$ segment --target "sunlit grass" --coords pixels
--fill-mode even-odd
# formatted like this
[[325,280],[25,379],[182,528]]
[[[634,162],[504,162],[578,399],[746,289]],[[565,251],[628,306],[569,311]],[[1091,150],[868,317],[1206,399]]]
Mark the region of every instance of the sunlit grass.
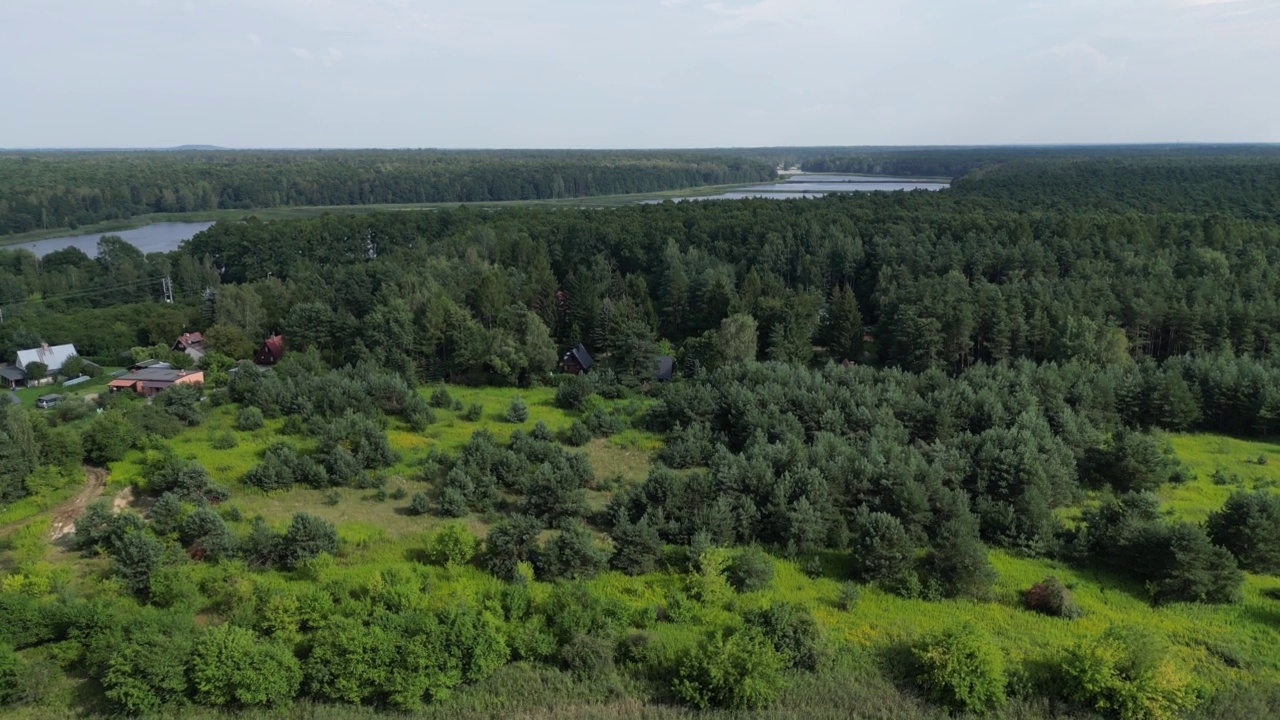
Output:
[[[1201,434],[1169,434],[1168,439],[1177,455],[1194,472],[1194,479],[1186,483],[1164,487],[1159,493],[1162,504],[1180,518],[1196,522],[1202,521],[1212,512],[1219,509],[1234,490],[1280,489],[1280,445],[1270,441],[1244,440],[1219,435]],[[1215,474],[1224,479],[1231,478],[1229,484],[1218,484],[1214,478]],[[1267,459],[1265,464],[1259,464],[1259,458]]]

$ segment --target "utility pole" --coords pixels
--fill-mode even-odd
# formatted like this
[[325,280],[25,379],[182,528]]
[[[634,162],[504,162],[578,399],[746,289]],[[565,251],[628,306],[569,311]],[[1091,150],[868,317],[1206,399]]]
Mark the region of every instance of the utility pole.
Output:
[[172,282],[169,277],[162,278],[162,291],[163,289],[164,302],[169,303],[173,303],[173,291]]

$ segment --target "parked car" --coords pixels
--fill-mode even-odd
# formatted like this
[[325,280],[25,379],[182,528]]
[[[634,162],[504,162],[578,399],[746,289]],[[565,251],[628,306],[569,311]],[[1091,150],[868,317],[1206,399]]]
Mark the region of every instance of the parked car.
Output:
[[60,399],[60,396],[56,394],[49,394],[38,397],[36,401],[36,408],[46,409],[54,407]]

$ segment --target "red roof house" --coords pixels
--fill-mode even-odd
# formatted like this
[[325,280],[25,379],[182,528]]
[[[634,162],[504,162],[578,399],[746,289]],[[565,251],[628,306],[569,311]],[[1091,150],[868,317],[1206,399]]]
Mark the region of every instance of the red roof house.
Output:
[[279,362],[283,355],[284,351],[283,337],[278,334],[269,337],[265,339],[254,357],[254,362],[259,365],[273,365]]

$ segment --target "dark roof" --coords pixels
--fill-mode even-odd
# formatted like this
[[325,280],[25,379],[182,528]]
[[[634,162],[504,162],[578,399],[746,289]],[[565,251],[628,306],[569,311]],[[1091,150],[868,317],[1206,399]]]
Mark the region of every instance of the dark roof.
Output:
[[591,353],[586,351],[586,347],[583,347],[581,342],[574,346],[572,350],[568,351],[568,354],[572,355],[573,359],[577,360],[577,364],[581,365],[583,370],[591,370],[591,365],[595,365],[595,360],[591,359]]
[[187,375],[188,371],[165,367],[165,368],[152,367],[140,369],[122,376],[119,380],[130,382],[142,382],[147,383],[151,382],[172,383]]
[[156,359],[148,359],[135,363],[129,367],[130,370],[139,370],[151,368],[170,368],[169,364]]
[[173,346],[177,349],[184,350],[190,348],[199,349],[203,349],[203,336],[199,331],[194,333],[185,333],[178,338]]
[[660,356],[657,360],[657,369],[655,378],[660,381],[672,380],[674,372],[674,358],[669,356]]
[[269,337],[264,340],[259,350],[255,355],[255,362],[259,364],[273,364],[281,359],[284,351],[282,335],[277,334]]
[[14,381],[18,381],[25,380],[26,374],[24,370],[15,366],[9,365],[0,367],[0,376],[7,380]]

